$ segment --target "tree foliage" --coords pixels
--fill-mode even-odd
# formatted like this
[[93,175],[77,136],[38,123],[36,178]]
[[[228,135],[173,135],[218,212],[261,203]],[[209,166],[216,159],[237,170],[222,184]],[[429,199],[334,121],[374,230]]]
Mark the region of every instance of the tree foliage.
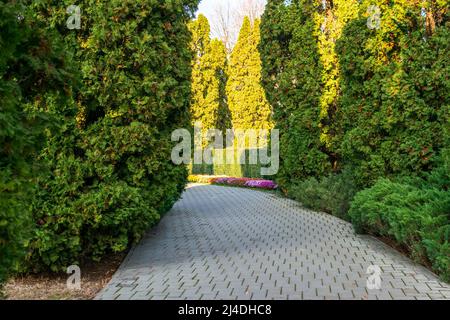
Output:
[[150,225],[154,225],[179,197],[185,185],[187,170],[171,163],[171,134],[174,129],[189,127],[189,104],[192,54],[189,48],[191,37],[186,25],[192,17],[197,1],[180,0],[172,1],[78,1],[82,14],[81,30],[68,30],[65,25],[67,17],[65,10],[72,2],[47,0],[36,2],[34,8],[41,19],[62,33],[68,50],[74,53],[77,69],[81,71],[81,83],[75,93],[78,115],[66,123],[64,132],[50,137],[42,157],[48,169],[47,174],[39,179],[39,191],[33,204],[33,217],[37,225],[30,247],[31,253],[30,264],[33,268],[59,270],[85,259],[100,259],[105,253],[121,251],[140,238]]
[[283,1],[269,1],[265,12],[263,16],[261,29],[262,39],[260,47],[263,65],[263,83],[270,103],[273,107],[275,125],[280,131],[280,155],[281,167],[277,178],[281,187],[285,189],[308,177],[325,175],[331,171],[331,163],[324,147],[320,140],[321,136],[320,101],[321,101],[323,64],[318,47],[318,40],[320,32],[320,24],[316,23],[317,5],[316,1],[301,0],[287,4]]
[[246,17],[241,28],[238,40],[231,54],[228,70],[228,80],[226,89],[233,127],[236,129],[268,129],[272,128],[271,117],[271,108],[268,102],[264,91],[261,85],[261,58],[258,49],[257,50],[260,40],[260,22],[257,18],[252,26],[248,17]]
[[[327,1],[299,0],[288,4],[284,1],[269,1],[263,20],[261,49],[263,62],[263,82],[270,102],[274,108],[276,126],[281,129],[282,141],[281,147],[282,167],[279,177],[281,186],[311,176],[321,177],[328,174],[330,170],[339,171],[348,166],[354,168],[358,185],[366,186],[375,181],[378,177],[430,170],[434,159],[443,145],[443,125],[448,113],[449,97],[448,64],[448,9],[442,1],[430,1],[428,6],[418,1]],[[369,5],[377,5],[382,13],[379,28],[368,28]]]
[[203,15],[199,15],[197,19],[189,23],[189,28],[192,33],[192,39],[191,46],[194,52],[194,58],[192,62],[192,93],[190,109],[191,111],[192,123],[201,122],[204,129],[222,129],[229,128],[230,117],[229,115],[225,90],[227,78],[226,72],[227,64],[227,58],[226,49],[223,43],[216,39],[210,40],[210,27],[207,18]]
[[[423,2],[398,0],[396,1],[362,1],[358,17],[349,24],[337,46],[337,50],[343,71],[341,101],[334,127],[337,135],[335,144],[340,144],[339,152],[346,163],[354,168],[359,184],[364,186],[372,184],[380,177],[415,174],[432,169],[435,160],[444,144],[444,126],[448,120],[450,100],[450,82],[448,76],[450,69],[450,32],[447,6],[431,0],[432,6],[425,8],[426,16],[422,10]],[[372,4],[378,5],[382,11],[380,29],[370,30],[367,26],[367,7]],[[432,17],[433,31],[428,29]]]
[[0,285],[12,271],[17,271],[20,263],[26,252],[26,246],[31,233],[32,225],[30,204],[34,190],[35,178],[41,169],[41,164],[37,159],[39,152],[44,145],[47,134],[60,132],[61,121],[66,116],[74,115],[70,88],[74,81],[75,72],[71,65],[70,56],[66,53],[57,33],[47,30],[46,26],[35,19],[32,13],[23,1],[0,1],[0,174]]

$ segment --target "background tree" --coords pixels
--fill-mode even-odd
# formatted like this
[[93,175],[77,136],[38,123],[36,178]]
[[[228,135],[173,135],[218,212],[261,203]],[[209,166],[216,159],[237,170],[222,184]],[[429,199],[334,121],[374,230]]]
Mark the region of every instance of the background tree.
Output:
[[210,85],[208,89],[208,94],[207,103],[211,106],[206,108],[214,110],[214,114],[217,114],[216,127],[217,128],[223,131],[227,129],[231,128],[231,116],[228,108],[228,104],[226,95],[227,71],[227,65],[228,65],[226,49],[224,43],[217,39],[213,39],[210,43],[209,49],[205,58],[206,61],[210,60],[209,65],[211,66],[212,72],[210,72],[210,80],[206,78],[206,82],[210,82]]
[[227,58],[225,46],[222,42],[216,39],[210,41],[210,27],[207,18],[203,15],[199,15],[197,19],[193,21],[188,25],[192,33],[192,41],[191,46],[194,52],[194,58],[192,62],[192,94],[190,107],[193,124],[198,121],[202,123],[203,129],[223,128],[230,122],[227,110],[227,102],[224,89],[227,78],[226,73]]
[[257,48],[260,40],[260,30],[259,32],[260,21],[256,19],[252,27],[249,17],[245,17],[236,46],[231,54],[228,71],[229,78],[227,84],[227,94],[230,112],[231,111],[233,127],[237,129],[268,129],[272,127],[271,119],[271,108],[267,101],[264,90],[261,85],[261,60],[259,52]]

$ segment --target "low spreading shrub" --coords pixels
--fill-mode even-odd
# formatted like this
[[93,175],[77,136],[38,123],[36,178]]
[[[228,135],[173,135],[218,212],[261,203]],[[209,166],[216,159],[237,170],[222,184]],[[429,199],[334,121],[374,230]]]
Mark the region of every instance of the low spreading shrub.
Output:
[[438,168],[426,180],[412,179],[396,181],[381,179],[372,187],[361,192],[356,195],[349,212],[350,217],[358,232],[367,232],[375,235],[389,238],[408,250],[416,261],[428,264],[446,280],[450,280],[450,191],[449,187],[450,177],[450,171],[443,170],[443,168]]
[[288,196],[300,202],[305,206],[312,209],[326,212],[336,216],[347,220],[349,219],[347,214],[352,200],[357,191],[350,172],[347,171],[340,174],[336,174],[325,177],[319,180],[315,178],[310,178],[292,186],[288,192]]

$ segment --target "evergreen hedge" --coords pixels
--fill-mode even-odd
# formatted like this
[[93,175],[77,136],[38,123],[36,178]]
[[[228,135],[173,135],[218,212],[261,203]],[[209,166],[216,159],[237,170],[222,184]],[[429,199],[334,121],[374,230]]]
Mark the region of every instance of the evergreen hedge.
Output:
[[[418,174],[424,171],[430,171],[439,152],[445,146],[443,127],[448,116],[450,103],[450,81],[448,77],[450,70],[450,22],[448,14],[448,3],[437,1],[431,1],[432,6],[425,8],[433,20],[434,29],[428,30],[429,22],[422,12],[423,3],[411,1],[386,1],[363,1],[357,18],[347,25],[342,38],[338,41],[337,50],[342,69],[341,100],[334,125],[337,135],[335,144],[339,144],[338,152],[346,165],[354,168],[357,181],[360,186],[371,186],[379,177],[394,177],[400,175]],[[380,29],[371,30],[366,26],[368,5],[377,5],[381,8],[382,14]]]
[[321,135],[320,102],[322,90],[321,86],[323,67],[318,48],[318,39],[320,31],[320,27],[315,20],[317,9],[316,1],[301,0],[292,2],[288,4],[284,1],[269,1],[262,19],[260,48],[263,67],[262,81],[269,101],[273,108],[275,127],[280,130],[280,171],[277,177],[277,181],[283,189],[287,189],[306,178],[313,176],[319,177],[331,173],[332,165],[324,146],[320,141]]
[[[355,1],[301,0],[291,1],[269,0],[262,21],[260,50],[263,63],[263,84],[274,111],[275,126],[281,130],[281,169],[276,180],[286,193],[315,209],[324,210],[344,218],[351,218],[358,229],[390,237],[406,247],[422,262],[430,261],[434,269],[448,279],[448,194],[448,178],[439,156],[449,145],[447,128],[450,114],[449,45],[450,22],[448,1],[370,0]],[[379,26],[372,15],[371,6],[378,6],[381,13]],[[430,183],[432,179],[441,181],[439,187]],[[405,177],[415,177],[412,182],[405,182]],[[347,211],[353,200],[350,216]]]
[[[262,22],[262,42],[260,46],[263,64],[263,82],[269,101],[273,107],[276,126],[280,129],[282,168],[278,178],[281,185],[286,187],[305,178],[326,176],[331,171],[339,172],[345,167],[352,167],[359,186],[367,186],[374,183],[377,178],[431,170],[436,156],[444,145],[442,127],[446,117],[450,94],[448,75],[449,68],[448,7],[445,1],[432,1],[427,4],[407,1],[325,1],[301,0],[289,2],[269,0]],[[382,13],[380,29],[368,29],[368,9],[370,5],[378,5]],[[422,5],[428,14],[423,16]]]
[[39,18],[62,33],[68,50],[74,53],[77,69],[81,71],[81,83],[76,89],[77,117],[65,124],[65,129],[61,134],[50,136],[42,157],[48,169],[47,174],[39,179],[37,196],[33,204],[33,217],[36,227],[30,246],[29,266],[35,270],[62,270],[69,265],[79,263],[86,259],[99,260],[105,253],[122,251],[141,237],[148,227],[158,222],[160,215],[167,211],[180,196],[187,178],[187,169],[171,163],[171,134],[174,129],[190,127],[189,108],[192,51],[188,49],[192,37],[186,25],[193,16],[198,1],[191,0],[157,1],[116,0],[110,1],[79,1],[82,23],[80,30],[68,30],[65,25],[68,16],[65,11],[72,1],[37,1],[34,8],[39,14]]
[[0,1],[0,168],[0,286],[12,272],[17,271],[26,253],[26,247],[32,232],[31,202],[36,178],[42,168],[42,163],[36,159],[46,140],[48,134],[59,132],[62,120],[66,117],[74,116],[70,88],[74,82],[75,71],[71,64],[71,58],[65,51],[58,33],[47,30],[46,25],[36,20],[24,1]]

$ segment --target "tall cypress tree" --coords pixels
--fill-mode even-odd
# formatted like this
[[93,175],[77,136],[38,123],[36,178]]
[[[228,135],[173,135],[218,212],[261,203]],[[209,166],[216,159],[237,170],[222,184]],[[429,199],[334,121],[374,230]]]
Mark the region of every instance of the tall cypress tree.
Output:
[[272,128],[271,118],[271,108],[266,98],[265,93],[261,85],[261,71],[262,73],[261,58],[258,49],[260,38],[260,21],[256,19],[252,27],[249,17],[245,17],[238,40],[230,58],[228,72],[229,78],[227,84],[227,95],[232,119],[233,127],[237,129],[267,129]]
[[203,15],[199,15],[197,19],[193,21],[189,24],[189,28],[192,34],[192,40],[191,47],[194,52],[194,58],[192,62],[192,94],[190,106],[192,122],[201,122],[203,129],[219,128],[223,129],[229,121],[226,98],[224,88],[226,81],[226,72],[227,58],[225,46],[218,39],[210,40],[210,26],[207,18]]
[[321,25],[317,23],[318,0],[299,0],[286,5],[285,1],[273,0],[268,2],[267,10],[263,16],[261,50],[263,59],[264,73],[263,83],[274,109],[274,119],[276,126],[280,131],[280,170],[277,179],[282,187],[288,189],[294,184],[310,176],[321,176],[331,172],[331,164],[320,140],[321,131],[320,124],[320,102],[322,90],[322,77],[323,67],[318,50],[318,39]]

